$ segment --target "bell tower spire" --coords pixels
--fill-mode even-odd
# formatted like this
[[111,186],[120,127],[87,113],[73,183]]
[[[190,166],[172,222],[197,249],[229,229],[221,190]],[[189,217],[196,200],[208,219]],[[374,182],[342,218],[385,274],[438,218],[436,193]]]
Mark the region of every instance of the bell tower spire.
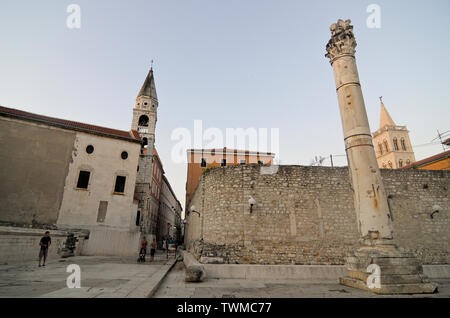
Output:
[[375,145],[377,161],[380,168],[387,168],[394,169],[401,168],[415,161],[415,157],[409,136],[409,132],[406,126],[400,126],[396,125],[386,108],[382,100],[382,96],[380,96],[380,125],[378,130],[372,133],[373,143]]
[[151,67],[137,96],[135,105],[133,112],[132,129],[138,131],[143,141],[143,154],[152,155],[155,141],[155,129],[157,118],[158,98],[157,98],[155,82],[153,71],[153,68]]

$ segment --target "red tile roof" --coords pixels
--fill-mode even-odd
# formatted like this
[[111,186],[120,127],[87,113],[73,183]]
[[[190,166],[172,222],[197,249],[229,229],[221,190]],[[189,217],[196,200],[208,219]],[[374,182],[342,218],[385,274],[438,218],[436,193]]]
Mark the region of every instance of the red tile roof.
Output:
[[443,152],[427,158],[417,161],[403,167],[404,168],[412,168],[419,167],[425,164],[430,163],[439,159],[449,157],[450,155],[450,150]]
[[104,127],[83,123],[62,119],[45,116],[2,106],[0,106],[0,116],[5,116],[25,120],[42,123],[66,129],[81,131],[116,138],[123,139],[136,142],[140,142],[140,138],[139,133],[133,130],[129,131],[125,131]]

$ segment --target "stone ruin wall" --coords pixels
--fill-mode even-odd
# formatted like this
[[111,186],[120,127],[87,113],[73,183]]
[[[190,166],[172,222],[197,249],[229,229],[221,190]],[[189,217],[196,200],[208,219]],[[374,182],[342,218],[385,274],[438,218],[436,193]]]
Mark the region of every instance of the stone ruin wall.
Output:
[[[345,255],[357,242],[359,238],[353,200],[353,191],[347,167],[323,167],[289,166],[270,167],[255,165],[242,165],[214,168],[203,175],[191,202],[201,214],[189,213],[186,231],[186,242],[189,250],[197,256],[222,256],[226,263],[274,264],[344,264]],[[449,197],[450,171],[430,171],[409,169],[397,170],[382,169],[381,172],[386,189],[393,221],[395,242],[400,246],[414,251],[424,264],[450,264],[449,250],[450,234],[450,202]],[[258,202],[250,214],[248,203],[250,195]],[[434,204],[441,206],[442,210],[430,217]],[[200,242],[203,223],[203,242]]]

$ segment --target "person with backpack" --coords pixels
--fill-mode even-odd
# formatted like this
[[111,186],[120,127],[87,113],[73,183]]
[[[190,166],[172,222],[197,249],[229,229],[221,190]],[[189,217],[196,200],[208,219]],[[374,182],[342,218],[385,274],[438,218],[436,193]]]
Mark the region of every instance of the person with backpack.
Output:
[[144,235],[142,242],[141,241],[141,246],[139,254],[139,258],[138,261],[143,262],[145,262],[145,259],[147,248],[148,243],[145,236]]

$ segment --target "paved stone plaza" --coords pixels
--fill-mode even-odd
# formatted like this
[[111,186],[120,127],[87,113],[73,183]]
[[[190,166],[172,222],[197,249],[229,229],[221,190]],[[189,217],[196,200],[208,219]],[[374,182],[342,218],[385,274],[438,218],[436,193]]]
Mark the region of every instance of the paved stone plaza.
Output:
[[[158,284],[174,262],[173,256],[167,260],[165,254],[158,252],[153,262],[137,263],[136,258],[125,257],[80,256],[63,259],[50,259],[45,267],[38,267],[37,261],[18,264],[0,264],[0,297],[84,297],[88,298],[101,297],[147,297],[152,289],[156,288]],[[67,289],[66,280],[69,275],[66,271],[68,264],[78,264],[81,269],[81,288]]]
[[272,298],[344,298],[403,297],[411,297],[420,298],[424,297],[443,298],[450,296],[450,279],[442,280],[436,280],[439,284],[439,293],[435,294],[401,295],[389,295],[381,296],[365,291],[341,285],[332,280],[315,281],[299,280],[275,280],[271,281],[236,279],[210,279],[206,278],[205,281],[198,283],[192,283],[184,282],[184,263],[178,262],[172,269],[161,284],[154,296],[156,298],[170,298],[174,297],[181,298]]
[[[151,296],[155,298],[270,298],[284,297],[288,298],[321,297],[331,298],[338,297],[350,298],[355,297],[429,297],[437,298],[450,297],[450,279],[440,280],[433,280],[439,283],[439,293],[435,294],[399,296],[379,296],[369,292],[340,285],[333,280],[278,280],[208,279],[200,283],[188,283],[184,281],[185,269],[183,262],[178,262],[172,267],[174,260],[173,256],[167,260],[166,255],[160,252],[156,254],[155,262],[137,263],[135,258],[127,257],[85,256],[49,260],[46,267],[39,268],[36,262],[28,262],[20,264],[0,264],[0,297],[91,298],[123,298],[127,297],[140,298]],[[68,289],[66,285],[66,280],[70,273],[65,272],[68,264],[78,264],[81,269],[81,288]]]

